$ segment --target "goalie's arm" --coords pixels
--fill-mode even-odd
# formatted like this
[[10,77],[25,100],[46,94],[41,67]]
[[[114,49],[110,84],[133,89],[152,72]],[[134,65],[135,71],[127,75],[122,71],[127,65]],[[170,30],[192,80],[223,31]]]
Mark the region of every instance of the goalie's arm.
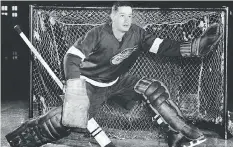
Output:
[[152,34],[149,33],[142,29],[140,31],[142,43],[142,47],[150,52],[166,56],[186,56],[190,57],[195,56],[203,56],[209,53],[213,48],[212,46],[216,45],[221,38],[221,33],[220,29],[221,29],[219,24],[213,24],[205,31],[203,35],[190,41],[186,42],[181,42],[169,39],[164,39],[158,38]]
[[[95,48],[99,38],[99,28],[92,28],[92,29],[88,31],[85,35],[77,39],[77,40],[67,51],[63,61],[64,61],[64,68],[66,79],[66,80],[80,77],[80,64],[86,59],[84,58],[88,58],[89,55]],[[70,58],[69,59],[69,60],[66,59]]]
[[[80,78],[80,65],[82,61],[82,60],[83,59],[78,56],[74,54],[70,53],[67,52],[65,56],[64,57],[63,64],[64,68],[65,78],[66,80],[71,79]],[[73,45],[68,51],[69,51],[70,49],[75,50],[79,51],[76,49],[71,49],[74,48]]]
[[146,51],[160,55],[167,56],[182,56],[180,48],[181,43],[177,41],[169,39],[164,39],[160,38],[153,34],[147,31],[142,28],[138,27],[138,33],[140,37],[141,45],[143,50]]

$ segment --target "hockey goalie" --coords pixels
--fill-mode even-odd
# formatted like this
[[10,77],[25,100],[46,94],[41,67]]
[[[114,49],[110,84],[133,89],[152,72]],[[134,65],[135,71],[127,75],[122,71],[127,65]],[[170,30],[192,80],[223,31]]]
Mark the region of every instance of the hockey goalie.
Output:
[[130,3],[122,1],[117,1],[113,6],[110,16],[111,22],[95,27],[86,33],[86,35],[78,39],[68,50],[64,58],[64,67],[66,82],[64,101],[62,106],[52,109],[44,115],[35,119],[29,120],[21,125],[20,127],[5,136],[12,147],[36,147],[59,139],[69,135],[74,128],[80,128],[88,130],[100,145],[102,147],[116,147],[110,140],[98,124],[94,120],[95,114],[103,102],[112,97],[117,97],[125,109],[130,109],[137,100],[143,99],[154,113],[154,118],[167,134],[169,147],[191,147],[200,144],[207,139],[198,128],[187,123],[177,105],[173,102],[169,91],[163,83],[156,79],[140,78],[127,72],[130,66],[135,62],[141,51],[147,51],[156,54],[166,56],[202,57],[210,53],[221,38],[220,24],[212,24],[199,38],[195,38],[188,42],[179,42],[168,39],[162,39],[150,34],[142,28],[132,23],[133,17],[133,9]]

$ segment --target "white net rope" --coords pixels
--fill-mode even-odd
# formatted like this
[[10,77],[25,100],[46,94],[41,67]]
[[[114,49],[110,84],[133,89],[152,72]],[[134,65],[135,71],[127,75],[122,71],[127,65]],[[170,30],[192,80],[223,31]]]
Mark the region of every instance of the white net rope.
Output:
[[[128,71],[141,77],[145,76],[155,78],[160,80],[166,84],[170,90],[172,99],[177,103],[186,118],[193,121],[202,121],[211,122],[219,124],[222,123],[223,104],[224,92],[224,40],[222,39],[213,52],[204,58],[165,57],[143,52],[134,65]],[[58,7],[50,7],[34,6],[32,10],[32,26],[31,30],[32,38],[32,42],[47,63],[61,81],[65,80],[62,66],[64,54],[75,41],[93,27],[109,21],[110,8],[92,8]],[[134,10],[134,23],[140,26],[161,38],[168,38],[179,41],[187,41],[199,37],[208,26],[214,23],[222,24],[223,15],[223,11],[217,10],[165,9],[138,8]],[[152,133],[157,130],[156,124],[152,122],[152,113],[147,108],[144,103],[139,103],[131,111],[126,111],[122,108],[118,107],[115,103],[109,101],[101,107],[97,114],[96,119],[101,126],[108,129],[108,133],[121,138],[138,138],[133,131],[141,131],[139,136],[159,136]],[[59,95],[62,95],[62,92],[54,81],[37,59],[34,58],[32,76],[33,82],[34,108],[33,112],[35,117],[40,115],[54,107],[62,104],[62,100]]]

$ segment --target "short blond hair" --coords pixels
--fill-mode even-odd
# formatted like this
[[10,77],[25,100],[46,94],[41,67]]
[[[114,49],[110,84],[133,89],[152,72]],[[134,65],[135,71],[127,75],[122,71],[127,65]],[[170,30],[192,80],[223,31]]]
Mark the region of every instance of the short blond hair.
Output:
[[118,11],[118,8],[121,7],[126,6],[133,7],[131,3],[126,1],[118,1],[114,3],[112,7],[111,13],[114,12]]

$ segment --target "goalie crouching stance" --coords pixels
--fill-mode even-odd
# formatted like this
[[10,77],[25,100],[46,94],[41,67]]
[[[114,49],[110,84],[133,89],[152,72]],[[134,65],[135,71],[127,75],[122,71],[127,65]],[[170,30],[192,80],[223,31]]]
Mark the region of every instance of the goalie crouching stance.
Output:
[[154,111],[156,115],[154,119],[166,129],[168,134],[168,143],[169,147],[177,147],[181,146],[188,147],[194,146],[203,142],[205,138],[201,132],[195,127],[187,124],[177,106],[171,101],[169,93],[165,85],[158,81],[144,78],[140,79],[134,75],[126,74],[130,66],[133,65],[139,56],[141,51],[146,51],[160,55],[167,56],[176,56],[199,57],[208,54],[221,37],[220,26],[217,24],[210,26],[203,35],[188,42],[178,42],[173,40],[158,38],[140,27],[132,23],[133,15],[133,11],[130,3],[122,1],[118,1],[113,5],[110,17],[112,21],[102,25],[93,28],[75,42],[68,50],[64,58],[64,68],[66,80],[66,90],[63,105],[50,111],[46,114],[38,118],[26,122],[17,129],[6,135],[6,137],[11,146],[16,147],[33,147],[57,140],[70,134],[73,128],[80,128],[87,129],[100,145],[102,147],[115,147],[93,118],[98,109],[107,99],[114,98],[114,100],[127,109],[131,108],[135,101],[143,95],[150,108]]

